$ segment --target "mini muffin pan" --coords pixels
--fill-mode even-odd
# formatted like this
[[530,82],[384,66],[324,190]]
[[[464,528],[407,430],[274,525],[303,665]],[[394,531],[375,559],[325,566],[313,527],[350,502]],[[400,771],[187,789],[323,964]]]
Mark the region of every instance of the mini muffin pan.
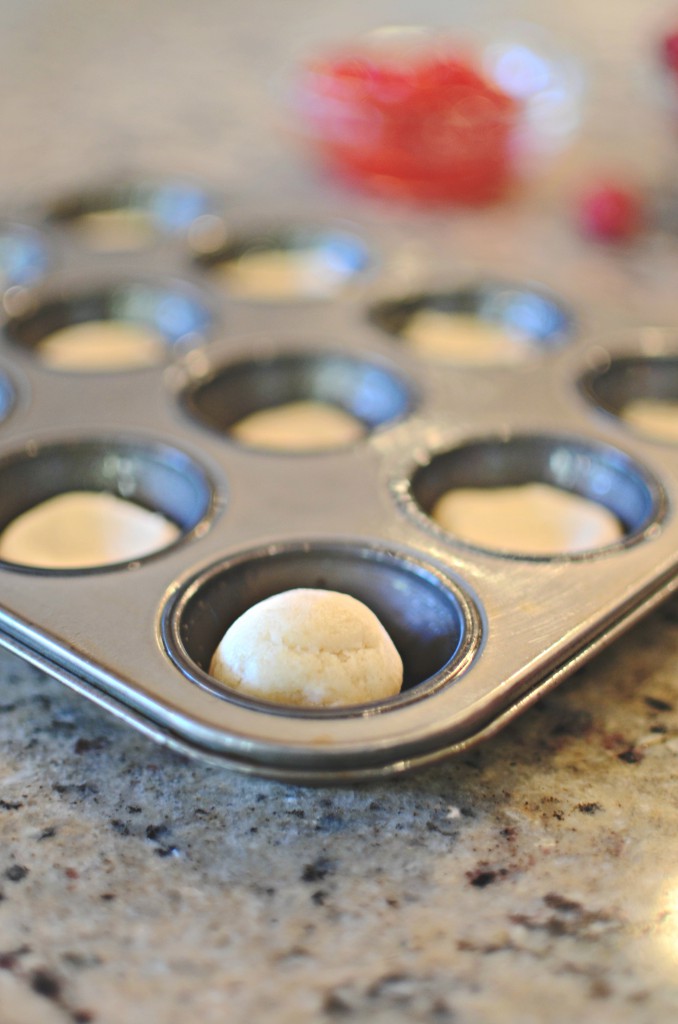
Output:
[[[362,206],[298,211],[283,205],[264,214],[257,200],[222,200],[168,181],[83,193],[0,225],[0,279],[4,293],[0,350],[0,528],[37,503],[70,490],[106,490],[163,514],[179,527],[180,539],[142,559],[84,570],[49,570],[1,561],[0,642],[163,744],[239,770],[298,783],[342,782],[394,774],[464,749],[494,732],[677,587],[678,575],[678,448],[627,427],[620,414],[631,398],[678,398],[678,335],[647,328],[594,337],[587,311],[516,273],[511,282],[478,271],[469,279],[430,241],[435,280],[400,273],[409,225]],[[322,587],[350,593],[376,611],[404,660],[405,683],[400,696],[377,703],[333,709],[286,708],[231,692],[208,674],[211,657],[226,628],[248,607],[271,594],[297,587]],[[437,498],[450,487],[495,487],[531,482],[548,483],[605,505],[622,525],[620,540],[597,550],[540,557],[474,547],[438,528],[429,514]],[[120,318],[153,328],[167,341],[155,365],[136,369],[79,373],[42,364],[39,344],[50,332],[81,321]],[[478,315],[529,337],[529,354],[517,364],[477,367],[419,357],[402,336],[408,317],[424,308]],[[229,435],[235,421],[263,407],[303,399],[327,400],[355,415],[365,430],[359,442],[325,451],[285,452],[249,447]],[[221,265],[251,252],[300,253],[334,267],[332,294],[231,295]],[[77,222],[89,210],[152,212],[153,230],[137,251],[91,249]]]

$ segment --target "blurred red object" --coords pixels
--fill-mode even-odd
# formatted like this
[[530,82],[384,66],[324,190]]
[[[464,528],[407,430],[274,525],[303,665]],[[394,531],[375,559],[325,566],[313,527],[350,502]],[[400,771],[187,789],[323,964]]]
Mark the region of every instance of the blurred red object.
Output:
[[662,63],[675,75],[678,76],[678,29],[674,29],[665,34],[660,43]]
[[305,63],[299,80],[298,111],[322,160],[332,171],[350,183],[383,195],[434,203],[484,204],[501,198],[513,183],[513,141],[522,105],[486,79],[467,58],[451,54],[394,51],[382,54],[346,53]]
[[590,237],[604,241],[626,241],[636,236],[644,226],[645,216],[643,197],[637,189],[627,185],[611,182],[602,182],[587,189],[581,196],[579,201],[578,216],[582,230]]

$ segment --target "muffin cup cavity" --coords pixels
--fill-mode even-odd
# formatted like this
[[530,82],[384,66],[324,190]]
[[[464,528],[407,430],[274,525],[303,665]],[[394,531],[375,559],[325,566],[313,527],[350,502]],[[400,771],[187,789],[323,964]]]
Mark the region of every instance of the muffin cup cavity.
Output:
[[82,244],[98,252],[139,250],[153,244],[157,236],[189,236],[193,233],[200,233],[200,227],[214,217],[214,202],[200,186],[187,181],[168,179],[167,180],[120,183],[63,196],[48,207],[46,218],[48,222],[72,230]]
[[355,417],[366,435],[406,417],[412,407],[413,399],[408,387],[398,376],[379,364],[335,352],[298,352],[231,363],[214,371],[211,376],[192,385],[180,396],[183,406],[193,418],[215,431],[228,435],[236,424],[251,414],[296,402],[313,401],[333,406]]
[[358,236],[340,227],[322,226],[286,226],[235,235],[213,249],[203,249],[195,257],[196,265],[221,283],[231,297],[263,303],[329,299],[342,292],[347,286],[367,273],[374,262],[367,245]]
[[[10,318],[5,327],[5,334],[10,343],[42,361],[41,346],[45,345],[44,362],[49,365],[47,352],[50,336],[69,328],[81,328],[92,324],[92,335],[88,338],[86,347],[67,363],[52,365],[53,369],[78,373],[108,372],[163,363],[173,351],[180,353],[201,343],[211,327],[211,315],[200,294],[191,287],[173,284],[169,286],[143,282],[123,282],[81,293],[43,297],[19,315]],[[115,334],[100,343],[107,353],[100,358],[97,354],[97,340],[93,333],[99,323],[121,329],[120,354],[116,355]],[[128,329],[134,336],[129,350],[124,333]],[[134,338],[139,338],[139,348],[135,347]]]
[[15,401],[15,392],[11,382],[8,377],[0,371],[0,425],[5,420],[11,411]]
[[[39,231],[26,225],[3,223],[0,227],[0,295],[11,293],[15,290],[22,290],[38,284],[49,270],[50,262],[47,244]],[[11,309],[11,301],[5,304]]]
[[[678,444],[678,354],[659,356],[622,356],[614,358],[604,365],[589,372],[580,379],[579,386],[585,398],[593,405],[604,412],[619,419],[625,428],[640,434],[646,439]],[[642,403],[646,410],[645,416],[632,417],[631,412]],[[653,405],[658,413],[652,417]],[[662,408],[666,411],[662,418]]]
[[[162,612],[161,630],[168,654],[188,679],[228,700],[275,714],[322,716],[364,715],[366,709],[374,713],[424,698],[449,683],[468,666],[480,642],[479,616],[472,601],[454,581],[423,560],[379,545],[326,541],[275,545],[238,554],[213,565],[181,588]],[[210,661],[225,632],[243,612],[269,596],[296,588],[326,589],[346,593],[362,602],[375,613],[395,644],[405,666],[402,694],[379,703],[331,709],[299,709],[247,698],[224,686],[209,674]]]
[[[560,347],[572,337],[574,326],[571,317],[560,303],[547,292],[521,284],[488,280],[467,284],[454,289],[423,292],[403,297],[383,300],[373,305],[369,312],[370,322],[416,355],[431,360],[469,366],[509,365],[525,361]],[[425,341],[418,345],[408,335],[422,315],[435,322],[434,331],[443,334],[447,320],[450,331],[454,330],[455,338],[449,337],[449,350],[445,351],[445,338],[431,344]],[[472,330],[473,334],[466,342],[463,334]]]
[[[538,560],[591,558],[597,551],[614,550],[640,541],[666,514],[666,497],[660,484],[647,469],[619,449],[571,437],[526,435],[503,439],[481,439],[435,454],[428,463],[417,468],[412,475],[404,498],[408,511],[424,516],[427,524],[439,534],[470,547],[505,556]],[[458,489],[494,489],[518,487],[530,484],[543,484],[571,495],[580,496],[608,510],[619,523],[622,535],[617,542],[584,551],[565,551],[538,555],[511,550],[499,542],[491,546],[472,543],[445,531],[430,518],[435,504],[446,492]]]
[[[213,487],[205,472],[191,457],[179,449],[160,443],[113,438],[95,440],[80,440],[41,444],[30,441],[20,449],[0,459],[0,532],[24,513],[52,498],[74,492],[109,493],[162,516],[179,529],[179,539],[164,548],[151,551],[143,559],[167,550],[192,534],[201,534],[207,528],[212,515]],[[5,560],[0,562],[3,567],[31,572],[71,574],[118,567],[143,560],[135,558],[121,563],[108,563],[85,569],[53,569]]]

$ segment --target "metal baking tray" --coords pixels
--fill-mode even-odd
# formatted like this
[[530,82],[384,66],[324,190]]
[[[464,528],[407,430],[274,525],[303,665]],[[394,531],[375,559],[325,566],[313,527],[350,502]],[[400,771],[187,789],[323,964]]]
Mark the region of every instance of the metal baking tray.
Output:
[[[0,347],[0,527],[31,505],[67,489],[106,489],[164,513],[181,528],[181,540],[142,560],[84,571],[43,571],[1,563],[0,643],[161,743],[234,769],[297,783],[339,782],[386,776],[432,762],[488,737],[676,588],[678,447],[636,434],[615,415],[628,396],[678,395],[678,345],[670,332],[616,329],[595,338],[588,309],[522,275],[518,252],[510,280],[482,270],[462,271],[459,254],[446,252],[421,220],[416,246],[428,259],[412,268],[412,219],[347,199],[329,211],[326,200],[276,204],[186,190],[167,182],[100,190],[17,215],[0,227],[0,275],[4,276],[4,308]],[[405,687],[398,697],[376,704],[329,710],[289,709],[231,694],[208,675],[210,657],[226,627],[248,606],[264,597],[300,585],[347,591],[371,606],[392,636],[405,662]],[[436,497],[451,484],[493,485],[541,480],[592,498],[612,509],[625,527],[623,540],[597,551],[546,558],[479,550],[445,533],[426,515]],[[537,343],[535,356],[515,366],[468,367],[416,357],[398,333],[409,312],[428,303],[529,326]],[[47,368],[35,354],[35,346],[48,331],[76,320],[123,316],[156,326],[167,340],[164,365],[128,371],[76,374]],[[277,453],[251,449],[228,436],[229,423],[262,404],[308,397],[329,399],[352,411],[366,426],[365,440],[332,452]],[[332,260],[341,286],[330,296],[272,302],[236,297],[214,274],[215,263],[246,248],[317,248]],[[138,252],[92,252],[73,224],[79,213],[108,204],[151,210],[153,237]]]

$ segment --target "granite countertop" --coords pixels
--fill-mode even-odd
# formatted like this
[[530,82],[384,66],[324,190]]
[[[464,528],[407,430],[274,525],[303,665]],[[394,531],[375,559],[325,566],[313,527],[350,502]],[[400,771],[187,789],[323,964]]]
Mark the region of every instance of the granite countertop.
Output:
[[190,762],[147,742],[7,654],[2,658],[1,757],[0,1020],[5,1024],[214,1021],[364,1020],[441,1022],[670,1021],[678,1010],[678,877],[675,864],[678,766],[678,605],[674,600],[491,742],[458,760],[402,780],[341,790],[297,788],[246,778]]
[[[403,779],[342,789],[307,789],[247,778],[185,759],[147,740],[8,653],[0,654],[0,1024],[175,1024],[182,1022],[426,1022],[430,1024],[543,1024],[612,1020],[621,1024],[672,1022],[678,1014],[678,868],[674,850],[678,818],[678,599],[671,600],[491,741],[459,758]],[[277,136],[260,76],[280,39],[316,16],[311,0],[233,2],[141,0],[133,6],[76,0],[0,4],[0,74],[6,101],[0,108],[4,154],[0,190],[10,204],[57,193],[68,185],[117,172],[173,169],[237,189],[253,171],[274,174],[278,190],[297,187],[305,161]],[[645,249],[616,255],[574,249],[554,228],[569,264],[579,263],[583,290],[600,287],[628,313],[672,312],[676,241],[654,238]],[[580,0],[551,17],[596,58],[602,95],[620,96],[620,68],[633,50],[643,12],[630,0],[616,4],[613,25]],[[577,160],[613,153],[641,162],[623,119],[592,117]],[[473,245],[477,222],[462,218],[445,230]],[[658,158],[664,134],[650,129],[644,157]],[[485,234],[477,257],[501,250],[500,237]],[[530,237],[530,210],[520,208],[526,245]],[[540,217],[540,244],[556,222]],[[490,15],[500,6],[485,0],[478,11]],[[325,188],[310,176],[303,188]]]

